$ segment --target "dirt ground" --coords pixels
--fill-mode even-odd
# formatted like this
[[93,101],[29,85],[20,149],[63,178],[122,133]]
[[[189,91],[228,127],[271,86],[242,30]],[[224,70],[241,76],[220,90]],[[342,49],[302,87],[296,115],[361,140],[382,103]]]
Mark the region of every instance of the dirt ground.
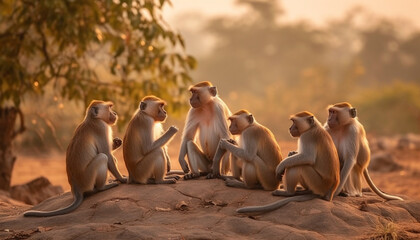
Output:
[[[403,166],[402,171],[386,172],[388,173],[370,171],[372,179],[381,190],[393,194],[399,194],[407,196],[413,199],[420,200],[420,191],[417,190],[420,183],[420,151],[412,150],[394,150],[391,154],[395,156],[397,162]],[[67,181],[67,177],[65,167],[65,157],[64,153],[55,153],[41,157],[39,156],[35,157],[24,155],[17,153],[18,157],[15,166],[12,178],[12,185],[25,183],[39,176],[45,176],[51,181],[53,185],[61,185],[65,191],[69,191],[70,187]],[[172,169],[180,169],[178,162],[178,152],[179,142],[172,142],[169,146],[169,152],[172,164]],[[288,152],[296,149],[296,142],[279,142],[282,152],[284,158]],[[122,173],[127,175],[127,173],[122,156],[122,150],[118,149],[114,154],[117,158],[119,162],[119,168]]]

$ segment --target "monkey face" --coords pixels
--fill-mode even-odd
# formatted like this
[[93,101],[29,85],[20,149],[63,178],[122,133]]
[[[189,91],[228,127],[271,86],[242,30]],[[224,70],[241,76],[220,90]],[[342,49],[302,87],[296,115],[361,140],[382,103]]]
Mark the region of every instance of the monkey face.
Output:
[[156,121],[162,122],[166,120],[167,114],[168,113],[164,110],[164,106],[167,104],[165,102],[161,100],[156,98],[152,99],[148,98],[150,99],[143,100],[140,104],[140,110],[147,115],[151,117]]
[[193,108],[197,108],[201,107],[202,103],[201,105],[200,92],[198,89],[193,88],[189,91],[191,92],[190,104]]
[[157,114],[155,120],[157,121],[161,121],[161,122],[165,121],[167,117],[167,113],[164,108],[165,104],[163,103],[159,103],[158,107],[157,108]]
[[232,118],[232,117],[228,119],[232,122],[231,123],[229,127],[229,130],[233,135],[237,135],[241,133],[240,129],[238,125],[238,122],[236,118]]
[[111,125],[115,125],[117,121],[118,117],[117,113],[111,109],[111,105],[108,110],[109,112],[109,122]]
[[300,136],[300,132],[295,121],[296,120],[292,120],[293,123],[292,124],[290,128],[289,127],[289,131],[292,137],[298,137]]
[[291,127],[289,129],[290,134],[294,137],[299,137],[304,133],[310,129],[315,125],[315,121],[313,116],[308,116],[304,117],[296,117],[291,119],[293,123]]
[[109,125],[115,125],[117,121],[118,117],[117,118],[117,113],[112,110],[113,103],[111,102],[106,102],[95,100],[93,101],[92,101],[88,109],[88,115],[89,113],[92,118],[100,119]]
[[229,131],[234,135],[236,135],[240,134],[248,127],[254,122],[254,118],[253,118],[252,114],[243,113],[239,115],[234,115],[228,118],[231,122],[231,123],[229,127]]
[[216,87],[192,87],[191,89],[190,87],[191,96],[190,101],[190,105],[194,108],[199,108],[205,104],[206,104],[212,100],[212,98],[216,96],[217,94],[217,92]]
[[330,108],[328,109],[329,113],[327,123],[330,128],[334,128],[338,126],[339,124],[339,110],[338,110],[335,108]]

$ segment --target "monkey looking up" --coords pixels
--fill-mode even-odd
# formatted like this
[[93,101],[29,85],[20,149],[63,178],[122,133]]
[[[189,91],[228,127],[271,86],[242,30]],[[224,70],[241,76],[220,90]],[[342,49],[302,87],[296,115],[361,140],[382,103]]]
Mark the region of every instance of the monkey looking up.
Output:
[[134,114],[128,125],[124,138],[123,151],[124,160],[129,173],[129,183],[139,183],[144,184],[148,183],[165,184],[176,183],[176,179],[166,179],[165,174],[170,165],[170,161],[166,145],[179,130],[175,127],[171,127],[163,134],[162,122],[166,120],[167,114],[164,107],[167,103],[155,96],[148,96],[143,98],[138,109]]
[[45,217],[65,214],[74,211],[82,202],[85,194],[105,190],[118,185],[117,183],[106,184],[108,169],[120,182],[125,183],[126,179],[122,176],[117,167],[117,163],[115,157],[111,154],[111,149],[119,147],[121,140],[117,138],[112,140],[112,130],[111,126],[115,125],[117,121],[117,114],[112,109],[113,103],[95,100],[88,106],[84,120],[77,128],[71,140],[66,153],[66,167],[68,179],[74,199],[73,203],[66,207],[52,211],[26,211],[23,216]]
[[[339,162],[338,155],[333,142],[330,136],[311,112],[301,112],[291,116],[293,124],[290,128],[290,134],[294,137],[299,137],[297,152],[292,152],[277,166],[276,173],[281,180],[284,173],[284,184],[285,190],[275,190],[272,195],[290,197],[264,206],[248,207],[241,208],[236,211],[239,213],[260,213],[274,210],[290,202],[299,201],[305,201],[319,197],[331,202],[339,183]],[[307,191],[296,191],[297,184],[299,184],[299,182]]]
[[[245,188],[261,188],[265,190],[273,190],[277,189],[279,182],[275,175],[276,168],[282,159],[280,148],[271,131],[257,122],[254,118],[252,114],[245,110],[241,110],[228,118],[231,122],[229,129],[233,135],[239,135],[239,146],[232,140],[221,139],[219,145],[218,150],[212,163],[217,166],[220,159],[223,155],[219,153],[220,151],[232,153],[234,159],[238,159],[239,163],[242,163],[240,167],[232,161],[231,169],[235,178],[226,178],[226,186]],[[217,167],[213,167],[213,176],[219,176],[219,170]],[[242,178],[241,182],[236,174],[241,172]]]
[[329,117],[324,127],[331,136],[333,140],[339,155],[341,165],[340,184],[337,190],[337,194],[341,193],[342,195],[349,196],[362,196],[362,182],[363,176],[371,189],[379,196],[388,200],[404,200],[397,196],[389,195],[384,193],[377,188],[371,179],[367,168],[370,162],[370,150],[364,127],[358,120],[356,110],[348,102],[343,102],[332,105],[328,107]]
[[[183,133],[179,156],[179,162],[184,172],[187,173],[184,177],[186,180],[199,177],[201,172],[206,174],[211,172],[213,158],[220,140],[221,139],[230,139],[232,138],[228,130],[227,118],[232,114],[226,105],[217,95],[217,88],[213,86],[210,82],[201,82],[189,88],[192,95],[190,101],[191,108],[188,113],[185,126]],[[221,169],[222,174],[226,174],[229,170],[229,164],[230,154],[225,154],[221,162]],[[184,159],[187,154],[189,167]],[[220,166],[214,166],[219,168]],[[189,172],[191,167],[191,172]]]

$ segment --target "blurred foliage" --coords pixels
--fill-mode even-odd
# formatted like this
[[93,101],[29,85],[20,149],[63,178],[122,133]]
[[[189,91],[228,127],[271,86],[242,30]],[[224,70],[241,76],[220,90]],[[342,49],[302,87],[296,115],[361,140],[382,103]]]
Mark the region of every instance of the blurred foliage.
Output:
[[[200,80],[209,80],[219,87],[219,92],[233,112],[243,108],[249,109],[260,123],[267,125],[281,139],[290,139],[288,128],[290,124],[289,115],[304,110],[312,111],[322,122],[326,120],[327,114],[326,107],[330,104],[343,101],[348,101],[360,109],[359,113],[360,121],[366,125],[367,130],[379,134],[397,134],[401,132],[420,132],[419,126],[420,120],[415,112],[409,114],[403,106],[393,107],[404,102],[412,111],[416,105],[415,93],[405,93],[402,89],[417,89],[420,85],[420,32],[410,29],[398,22],[373,16],[363,9],[359,8],[352,9],[343,17],[329,22],[326,27],[315,27],[307,22],[283,22],[284,10],[274,1],[238,0],[236,4],[248,7],[247,12],[238,17],[223,16],[212,19],[198,34],[209,34],[216,39],[213,51],[206,55],[198,58],[200,65],[193,77]],[[392,94],[395,104],[385,102],[373,111],[375,105],[390,98]],[[397,87],[393,83],[398,79],[399,93],[391,93]],[[378,111],[382,113],[381,124],[377,124]],[[375,100],[365,92],[374,92]]]
[[415,132],[420,133],[420,85],[412,83],[396,82],[389,85],[376,89],[369,89],[359,96],[359,100],[355,100],[355,104],[358,106],[359,115],[362,116],[366,128],[370,130],[372,134],[387,134],[389,135],[397,133],[403,134]]
[[[359,120],[364,124],[369,134],[397,134],[411,132],[420,133],[419,105],[420,73],[420,32],[400,22],[370,15],[366,10],[359,8],[349,10],[347,14],[330,22],[324,27],[315,27],[309,22],[285,22],[282,18],[286,12],[274,1],[238,0],[236,4],[247,7],[248,11],[239,17],[223,16],[211,19],[198,29],[182,28],[183,36],[187,36],[190,46],[197,46],[195,50],[200,65],[192,75],[197,81],[210,80],[218,87],[218,92],[233,112],[243,108],[250,110],[258,121],[271,129],[279,140],[291,140],[288,130],[290,124],[289,115],[304,110],[312,111],[322,123],[327,117],[326,106],[337,102],[348,101],[358,109]],[[88,94],[101,94],[97,98],[119,99],[114,108],[120,113],[136,107],[138,98],[147,93],[157,94],[169,102],[169,107],[174,108],[188,102],[185,98],[185,82],[190,81],[188,70],[196,65],[193,59],[180,53],[180,58],[168,51],[169,42],[163,45],[162,40],[145,41],[144,46],[131,40],[138,35],[125,33],[132,27],[121,21],[111,27],[119,29],[107,32],[108,24],[96,23],[92,37],[96,39],[82,57],[77,57],[78,61],[85,59],[78,68],[85,68],[85,63],[96,64],[91,67],[99,77],[94,80],[103,84],[114,84],[111,88],[117,92],[102,93],[102,85],[95,85]],[[45,110],[56,128],[55,133],[64,147],[70,132],[81,118],[83,111],[81,107],[68,102],[67,93],[62,96],[58,94],[45,94],[43,102],[32,96],[25,96],[26,102],[33,103]],[[35,118],[38,125],[20,140],[24,146],[43,141],[53,147],[58,144],[50,138],[53,133],[45,122],[28,103],[22,106],[29,116],[26,120],[30,126]],[[153,46],[164,45],[166,56],[163,62],[171,67],[172,60],[180,68],[172,68],[167,76],[163,71],[154,76],[146,63],[157,63],[147,52],[149,42]],[[135,70],[134,64],[124,68],[134,47],[139,51],[145,51],[145,55],[138,55],[132,59],[142,56],[140,71]],[[124,0],[118,4],[112,1],[115,10],[111,12],[117,20],[123,17]],[[100,6],[111,1],[69,1],[77,3],[77,9],[94,2]],[[177,74],[181,89],[172,90],[171,73]],[[197,22],[200,16],[182,14],[182,22]],[[212,49],[203,49],[204,43],[216,39]],[[73,114],[59,109],[60,104],[81,114]],[[181,116],[174,124],[182,126],[185,115]],[[80,91],[86,88],[85,84],[68,91]],[[41,1],[41,4],[56,4],[61,1]],[[187,65],[184,70],[177,60],[184,60]],[[42,139],[36,131],[45,131],[46,137]],[[123,115],[121,124],[129,119]],[[36,92],[29,83],[29,91]],[[96,26],[103,35],[97,35]],[[169,120],[173,121],[174,114],[170,114]],[[0,8],[3,17],[5,8]],[[97,40],[97,36],[102,36],[102,41]],[[56,57],[56,62],[65,61]],[[70,49],[65,53],[76,53]],[[40,46],[37,41],[32,46]],[[158,3],[154,10],[160,9]],[[0,28],[3,33],[4,23]],[[51,86],[53,90],[59,87]],[[124,46],[122,51],[119,44]]]
[[168,101],[170,111],[175,112],[185,108],[185,90],[192,80],[189,71],[197,66],[194,58],[184,53],[184,41],[181,35],[174,32],[161,16],[161,9],[166,4],[170,4],[170,0],[49,0],[41,1],[19,0],[2,0],[0,4],[0,74],[1,78],[0,91],[0,106],[9,105],[19,106],[30,95],[43,95],[48,88],[55,93],[52,97],[84,103],[84,107],[93,99],[112,100],[119,106],[121,125],[128,121],[133,110],[137,107],[140,100],[145,95],[154,94]]

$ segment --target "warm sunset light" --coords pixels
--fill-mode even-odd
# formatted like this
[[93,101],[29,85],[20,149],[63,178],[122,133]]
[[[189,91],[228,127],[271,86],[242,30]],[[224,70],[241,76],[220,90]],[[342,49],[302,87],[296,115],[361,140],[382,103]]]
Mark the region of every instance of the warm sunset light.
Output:
[[370,239],[420,239],[420,162],[420,1],[416,0],[154,0],[64,0],[48,1],[2,0],[0,8],[0,239]]

